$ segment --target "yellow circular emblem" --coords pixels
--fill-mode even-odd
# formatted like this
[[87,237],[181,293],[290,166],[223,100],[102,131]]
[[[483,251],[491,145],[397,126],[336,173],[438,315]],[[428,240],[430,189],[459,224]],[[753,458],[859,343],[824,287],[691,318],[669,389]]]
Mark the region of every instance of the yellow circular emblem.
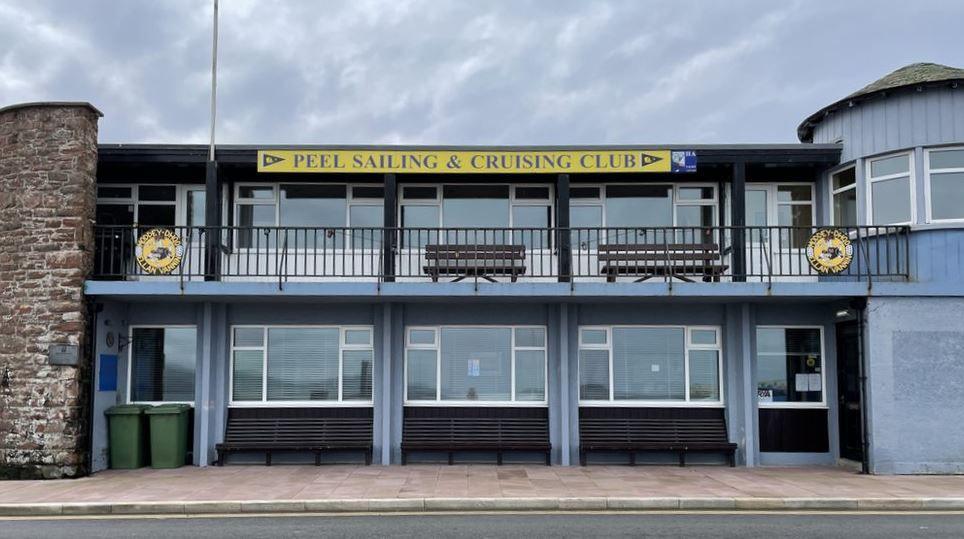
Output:
[[135,249],[135,256],[138,264],[146,274],[169,274],[178,268],[181,262],[183,254],[183,249],[180,238],[172,231],[168,229],[156,228],[146,232],[139,237]]
[[848,269],[853,257],[853,246],[848,235],[837,229],[827,228],[816,231],[810,238],[806,250],[807,257],[811,267],[820,273],[838,273]]

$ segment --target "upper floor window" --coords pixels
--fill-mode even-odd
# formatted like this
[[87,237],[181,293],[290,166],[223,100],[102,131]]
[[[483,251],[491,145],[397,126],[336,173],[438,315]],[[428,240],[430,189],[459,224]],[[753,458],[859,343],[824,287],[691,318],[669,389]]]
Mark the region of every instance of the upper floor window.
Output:
[[907,224],[914,220],[913,154],[909,152],[868,160],[867,166],[868,190],[869,224],[878,225]]
[[103,225],[127,225],[138,224],[148,226],[175,226],[178,222],[178,191],[189,186],[145,184],[137,185],[122,185],[104,184],[97,187],[97,205],[95,218],[97,223]]
[[955,221],[964,220],[964,148],[927,149],[927,178],[928,216],[930,221]]
[[[381,234],[373,229],[383,227],[383,188],[379,186],[350,186],[334,184],[238,184],[235,196],[235,222],[244,229],[239,231],[237,240],[241,248],[262,247],[273,247],[285,238],[290,247],[319,249],[344,248],[349,237],[351,248],[371,248]],[[288,227],[283,232],[272,232],[269,227]],[[361,229],[349,232],[346,227]]]
[[721,349],[719,327],[644,326],[585,326],[579,328],[579,367],[580,401],[605,403],[643,401],[663,401],[712,403],[717,405],[722,401],[721,382]]
[[856,226],[858,222],[857,215],[856,166],[852,166],[831,174],[832,222],[835,226]]

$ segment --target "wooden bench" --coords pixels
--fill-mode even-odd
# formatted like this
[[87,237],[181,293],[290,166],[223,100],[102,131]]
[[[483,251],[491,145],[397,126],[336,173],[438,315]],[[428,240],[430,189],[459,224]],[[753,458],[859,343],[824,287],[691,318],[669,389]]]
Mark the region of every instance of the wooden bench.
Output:
[[341,450],[363,450],[366,464],[371,464],[372,454],[373,421],[372,408],[229,408],[224,442],[216,444],[217,464],[222,466],[229,452],[260,451],[265,452],[265,465],[271,466],[273,452],[314,452],[316,465],[320,464],[322,451]]
[[611,283],[619,276],[638,276],[637,283],[654,277],[667,276],[689,282],[694,282],[690,277],[701,277],[704,282],[718,282],[720,277],[729,268],[721,263],[721,253],[718,243],[621,243],[617,244],[602,244],[598,246],[598,259],[601,265],[601,272]]
[[423,408],[407,407],[404,412],[402,441],[401,446],[402,464],[406,464],[408,452],[418,450],[447,452],[448,464],[453,464],[453,452],[458,451],[496,451],[497,464],[502,465],[504,451],[533,451],[545,453],[545,465],[551,465],[551,446],[549,440],[548,411],[544,408]]
[[723,409],[659,409],[581,408],[579,421],[580,453],[580,464],[585,466],[588,451],[629,451],[631,465],[635,465],[635,453],[642,451],[672,452],[677,454],[679,466],[685,466],[687,453],[698,452],[718,452],[726,455],[730,466],[735,466],[736,443],[729,443]]
[[424,247],[426,263],[422,269],[436,283],[440,276],[454,276],[453,283],[474,275],[495,283],[493,276],[509,276],[512,282],[516,281],[518,276],[525,273],[525,246],[505,244],[429,244]]

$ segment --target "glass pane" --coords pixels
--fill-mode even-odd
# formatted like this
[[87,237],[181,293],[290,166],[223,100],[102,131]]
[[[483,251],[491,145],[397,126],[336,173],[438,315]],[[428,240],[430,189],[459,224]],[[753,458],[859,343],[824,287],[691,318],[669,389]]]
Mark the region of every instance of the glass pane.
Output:
[[685,331],[681,328],[613,328],[613,370],[614,400],[685,400],[685,376],[684,371],[685,349]]
[[132,225],[134,222],[134,209],[133,205],[121,204],[98,204],[96,207],[95,222],[101,225]]
[[408,351],[407,366],[407,400],[436,400],[437,396],[436,391],[436,350],[417,350],[413,349]]
[[712,187],[679,187],[677,195],[678,200],[684,201],[705,200],[712,200],[714,195]]
[[695,345],[715,345],[717,342],[717,333],[715,330],[707,329],[696,329],[691,331],[691,343]]
[[549,240],[550,210],[548,206],[513,206],[512,211],[512,227],[519,228],[537,229],[533,230],[518,231],[513,233],[513,243],[525,245],[529,249],[550,249],[551,245]]
[[[661,227],[673,225],[672,187],[667,185],[631,185],[629,186],[608,186],[606,196],[606,219],[608,227]],[[608,242],[660,242],[664,239],[659,231],[645,231],[633,232],[631,238],[627,237],[628,231],[611,232]]]
[[964,172],[931,174],[931,191],[932,219],[964,219]]
[[206,212],[206,193],[202,190],[191,190],[187,192],[187,219],[186,226],[206,226],[205,218]]
[[382,246],[382,233],[380,229],[383,225],[384,215],[383,206],[365,205],[351,205],[350,210],[350,225],[352,229],[350,233],[352,240],[352,249],[372,249]]
[[964,149],[953,150],[929,151],[929,163],[931,169],[954,168],[964,168]]
[[255,227],[253,228],[243,228],[238,231],[238,240],[240,248],[257,248],[261,249],[272,248],[277,240],[277,232],[272,230],[258,227],[276,227],[275,214],[275,207],[271,205],[238,205],[238,222],[240,227]]
[[443,400],[462,400],[507,401],[510,397],[511,365],[511,334],[509,328],[443,328],[440,335],[441,343],[441,394]]
[[410,229],[427,228],[433,229],[439,227],[440,210],[438,206],[430,205],[423,206],[411,205],[402,207],[402,226],[409,230],[404,230],[401,240],[403,247],[422,247],[427,244],[438,244],[438,230],[412,230]]
[[856,213],[857,209],[856,200],[857,196],[856,189],[849,189],[833,196],[834,224],[838,226],[857,226],[857,217]]
[[196,328],[134,328],[131,357],[131,400],[135,402],[146,401],[194,401],[196,355]]
[[819,330],[815,328],[757,328],[757,365],[758,399],[762,402],[820,402],[822,398],[822,363],[820,353],[820,337]]
[[515,347],[545,347],[545,332],[544,328],[515,328]]
[[371,334],[371,330],[367,329],[347,329],[345,332],[345,344],[352,345],[369,345],[372,343]]
[[[326,231],[325,237],[330,238],[325,246],[342,249],[344,240],[347,206],[345,195],[346,187],[339,185],[281,185],[280,218],[280,226],[307,227],[331,227],[335,229]],[[304,248],[306,243],[310,246],[317,248],[316,243],[322,243],[310,235],[295,233],[289,237],[298,248]]]
[[409,186],[407,187],[403,187],[403,198],[414,200],[433,200],[437,199],[437,187],[413,186]]
[[355,199],[384,199],[384,187],[368,186],[357,186],[352,188],[352,197]]
[[871,162],[871,177],[878,177],[909,172],[909,155],[905,154],[888,158],[875,160]]
[[268,361],[267,400],[295,400],[299,401],[318,400],[338,400],[339,333],[337,328],[268,328]]
[[572,229],[571,245],[573,249],[586,250],[591,249],[595,249],[599,243],[604,243],[605,232],[598,230],[577,230],[583,228],[602,227],[603,221],[603,210],[602,206],[571,206],[570,213],[570,225]]
[[719,363],[718,352],[714,350],[691,350],[689,371],[690,385],[690,400],[701,401],[716,401],[720,400],[719,375]]
[[781,185],[777,187],[777,198],[778,202],[786,202],[797,201],[804,202],[812,200],[812,188],[808,185]]
[[[509,209],[508,186],[444,186],[443,191],[442,214],[443,227],[488,227],[505,228],[509,226]],[[467,240],[459,238],[463,241],[475,242],[472,238]]]
[[874,224],[889,224],[909,222],[911,218],[910,197],[910,186],[908,177],[903,177],[871,183],[872,197],[872,215]]
[[756,189],[751,190],[749,188],[745,193],[745,202],[746,220],[747,226],[768,226],[768,210],[767,191]]
[[409,344],[416,344],[435,345],[435,331],[430,329],[413,329],[409,331]]
[[836,190],[846,186],[853,185],[856,183],[855,168],[853,167],[832,175],[832,189]]
[[101,186],[97,188],[97,198],[113,198],[130,199],[132,196],[132,189],[129,187],[121,187]]
[[545,352],[538,350],[517,350],[516,354],[515,389],[517,401],[545,401]]
[[140,185],[138,188],[138,201],[159,201],[176,202],[176,186],[158,186]]
[[257,346],[258,347],[263,346],[263,340],[264,332],[262,327],[252,327],[248,328],[234,328],[234,346],[241,347]]
[[140,204],[138,207],[138,224],[148,226],[175,226],[175,205],[171,204],[151,205]]
[[571,187],[570,194],[570,198],[575,199],[600,199],[600,187]]
[[263,352],[259,350],[238,350],[234,352],[233,373],[233,401],[262,401],[263,373]]
[[241,186],[239,189],[239,198],[269,199],[267,200],[274,199],[274,192],[272,187],[268,186]]
[[549,200],[549,187],[515,187],[515,199],[536,200]]
[[603,345],[607,343],[607,332],[603,329],[581,329],[581,340],[582,344],[598,344]]
[[782,226],[791,226],[800,228],[786,229],[781,229],[780,234],[781,236],[779,245],[775,247],[779,249],[800,249],[805,248],[813,231],[812,228],[812,206],[808,205],[796,205],[780,204],[778,207],[778,224]]
[[344,350],[343,355],[343,381],[342,396],[343,400],[372,400],[372,380],[373,354],[372,350]]
[[610,400],[609,383],[609,352],[605,350],[594,350],[584,349],[579,351],[580,400]]
[[715,231],[709,227],[715,226],[715,207],[706,205],[699,206],[689,205],[681,205],[676,207],[677,227],[694,227],[675,230],[676,241],[680,243],[714,243]]

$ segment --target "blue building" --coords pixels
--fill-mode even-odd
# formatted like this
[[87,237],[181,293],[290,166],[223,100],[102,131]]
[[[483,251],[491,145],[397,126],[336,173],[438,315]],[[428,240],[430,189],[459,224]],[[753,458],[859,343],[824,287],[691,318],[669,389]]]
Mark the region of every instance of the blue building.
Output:
[[[465,462],[630,463],[725,463],[732,457],[741,466],[861,463],[872,473],[964,473],[964,396],[964,284],[960,269],[964,243],[964,71],[928,63],[905,67],[808,117],[798,128],[800,144],[584,147],[293,147],[217,146],[217,174],[206,176],[207,149],[198,145],[98,145],[94,267],[83,292],[96,306],[92,325],[96,373],[92,404],[92,469],[107,467],[106,407],[123,402],[193,404],[193,464],[281,461]],[[303,443],[266,441],[280,424],[291,425]]]

